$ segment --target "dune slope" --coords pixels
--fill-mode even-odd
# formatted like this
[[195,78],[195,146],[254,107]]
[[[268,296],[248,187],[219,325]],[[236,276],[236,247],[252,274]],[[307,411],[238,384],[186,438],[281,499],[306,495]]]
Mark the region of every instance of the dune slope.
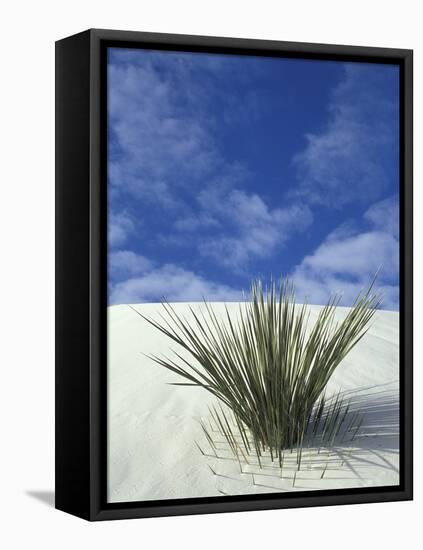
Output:
[[[351,487],[395,485],[399,483],[398,466],[398,383],[399,375],[398,312],[378,311],[369,332],[338,368],[329,383],[328,393],[337,393],[340,389],[352,398],[353,405],[365,413],[365,420],[359,435],[353,442],[347,442],[329,456],[312,449],[305,452],[304,467],[295,475],[294,457],[287,457],[282,479],[279,470],[269,461],[265,461],[262,471],[253,464],[244,466],[241,473],[238,462],[222,449],[222,458],[213,457],[202,442],[206,456],[202,455],[194,443],[205,441],[197,420],[208,416],[208,405],[216,402],[215,398],[203,389],[195,387],[171,386],[169,382],[182,382],[179,377],[155,363],[143,354],[170,354],[170,344],[167,338],[141,318],[127,304],[108,308],[108,501],[118,502],[290,491],[302,491]],[[132,306],[145,315],[157,318],[162,309],[160,304],[139,304]],[[188,304],[173,304],[176,310],[189,316]],[[311,305],[311,321],[316,318],[320,307]],[[223,304],[213,304],[218,315],[224,313]],[[238,304],[228,304],[229,310],[235,314]],[[348,310],[341,307],[337,315],[341,318]]]

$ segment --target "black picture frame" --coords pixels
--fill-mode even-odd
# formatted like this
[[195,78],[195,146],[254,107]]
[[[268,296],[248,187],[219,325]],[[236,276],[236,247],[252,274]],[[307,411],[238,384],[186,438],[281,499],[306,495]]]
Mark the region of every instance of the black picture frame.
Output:
[[[91,29],[56,42],[56,372],[56,508],[88,520],[101,520],[239,511],[407,500],[412,499],[412,436],[413,426],[412,361],[413,347],[412,200],[413,132],[412,127],[413,57],[412,50],[270,41]],[[400,70],[400,318],[400,485],[392,487],[379,487],[271,495],[235,496],[111,504],[106,501],[107,464],[106,391],[107,219],[106,173],[107,165],[105,63],[105,51],[108,46],[118,46],[180,51],[231,53],[246,55],[373,62],[398,64]]]

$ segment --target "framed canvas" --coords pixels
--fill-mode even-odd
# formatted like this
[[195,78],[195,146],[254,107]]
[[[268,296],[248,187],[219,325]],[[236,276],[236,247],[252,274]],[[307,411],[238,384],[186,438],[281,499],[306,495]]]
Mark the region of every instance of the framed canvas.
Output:
[[56,508],[89,520],[96,520],[405,500],[412,499],[412,52],[408,50],[98,30],[90,30],[56,42]]

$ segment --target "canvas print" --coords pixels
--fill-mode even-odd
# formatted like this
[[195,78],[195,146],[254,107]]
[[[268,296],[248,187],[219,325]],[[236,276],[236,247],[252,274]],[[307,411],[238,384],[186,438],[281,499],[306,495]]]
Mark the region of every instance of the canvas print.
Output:
[[107,50],[108,216],[107,437],[107,498],[110,503],[316,491],[399,485],[399,69],[397,65],[293,58],[111,47]]

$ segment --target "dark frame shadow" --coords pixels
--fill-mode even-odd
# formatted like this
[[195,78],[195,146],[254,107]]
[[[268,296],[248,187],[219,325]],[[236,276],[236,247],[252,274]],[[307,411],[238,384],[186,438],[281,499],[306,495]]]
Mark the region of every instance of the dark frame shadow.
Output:
[[28,490],[24,492],[26,495],[35,499],[49,507],[55,507],[55,494],[54,490]]

